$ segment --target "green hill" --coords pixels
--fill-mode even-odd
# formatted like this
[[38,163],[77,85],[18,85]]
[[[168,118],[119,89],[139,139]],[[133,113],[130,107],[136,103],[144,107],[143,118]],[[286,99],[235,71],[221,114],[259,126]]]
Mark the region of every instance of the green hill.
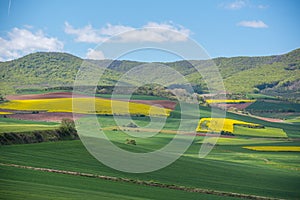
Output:
[[[77,72],[82,64],[83,59],[66,53],[47,52],[40,52],[36,53],[30,54],[15,60],[0,63],[0,75],[1,93],[6,94],[13,93],[19,89],[24,88],[44,88],[60,86],[68,87],[69,86],[71,87],[76,77]],[[101,80],[101,85],[113,85],[113,81],[118,79],[118,77],[121,74],[111,70],[106,70],[105,79]]]
[[[300,48],[286,54],[260,57],[246,57],[218,58],[212,59],[219,69],[224,81],[225,86],[227,91],[233,93],[261,93],[274,96],[281,96],[289,98],[300,98]],[[61,86],[72,86],[74,80],[77,72],[83,61],[89,62],[90,64],[99,66],[100,68],[106,65],[111,60],[85,60],[67,53],[45,52],[40,52],[27,55],[21,58],[15,60],[4,62],[0,62],[0,82],[1,86],[0,93],[5,94],[13,93],[23,88],[45,88]],[[185,76],[192,84],[198,93],[206,93],[207,89],[204,82],[196,71],[193,66],[206,66],[205,69],[209,70],[210,61],[195,61],[182,61],[163,63],[173,68]],[[145,63],[133,61],[122,61],[118,60],[112,62],[102,77],[99,84],[103,86],[113,86],[122,74],[134,67]],[[133,83],[128,80],[128,83],[135,84]]]

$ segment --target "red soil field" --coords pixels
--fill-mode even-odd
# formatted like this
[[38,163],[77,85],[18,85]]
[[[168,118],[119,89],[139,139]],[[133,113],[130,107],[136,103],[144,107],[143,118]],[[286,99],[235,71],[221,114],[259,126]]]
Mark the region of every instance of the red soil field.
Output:
[[[10,114],[5,116],[8,118],[10,118],[22,120],[41,121],[54,122],[61,122],[62,119],[66,118],[75,120],[82,116],[84,116],[84,114],[76,114],[76,118],[75,116],[74,118],[72,113],[61,112],[63,113],[48,112],[50,113],[44,112],[35,114],[29,113],[21,113],[13,112],[15,114]],[[9,112],[12,112],[11,109]],[[5,110],[0,110],[3,111]]]
[[213,104],[213,106],[223,108],[228,108],[233,107],[239,109],[237,110],[242,110],[246,108],[252,104],[254,102],[250,102],[248,103],[231,104],[222,103],[218,104]]
[[[54,93],[37,94],[19,95],[10,95],[6,96],[6,99],[11,100],[22,100],[39,99],[43,99],[60,98],[72,98],[72,93],[70,92],[52,92]],[[79,94],[74,94],[73,98],[74,97],[90,97],[90,96]]]

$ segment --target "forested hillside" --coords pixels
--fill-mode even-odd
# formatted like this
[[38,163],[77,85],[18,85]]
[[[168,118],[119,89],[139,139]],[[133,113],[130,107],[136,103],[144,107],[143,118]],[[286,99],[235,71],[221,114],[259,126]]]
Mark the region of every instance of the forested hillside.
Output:
[[[248,57],[218,58],[212,59],[219,69],[224,81],[227,92],[234,93],[260,93],[291,98],[300,98],[299,86],[300,84],[300,48],[286,54],[261,57]],[[0,71],[1,95],[15,92],[25,88],[43,88],[59,86],[72,86],[77,72],[83,61],[85,61],[100,67],[107,65],[110,60],[84,60],[78,57],[65,53],[56,53],[52,52],[48,53],[42,52],[30,54],[15,60],[0,63]],[[210,62],[204,61],[182,61],[163,63],[178,71],[185,76],[192,84],[196,92],[201,93],[207,92],[205,83],[193,66],[206,66],[208,70]],[[98,84],[111,87],[118,80],[121,75],[130,69],[144,63],[133,61],[121,61],[117,60],[112,62]]]

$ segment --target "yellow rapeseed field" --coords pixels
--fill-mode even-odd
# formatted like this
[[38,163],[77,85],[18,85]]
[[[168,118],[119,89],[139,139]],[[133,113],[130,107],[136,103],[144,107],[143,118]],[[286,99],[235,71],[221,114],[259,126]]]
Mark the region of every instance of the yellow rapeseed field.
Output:
[[0,115],[4,115],[13,114],[10,112],[4,112],[0,111]]
[[244,99],[240,100],[226,99],[208,99],[205,101],[209,104],[213,104],[224,103],[249,103],[254,102],[257,100],[252,100],[246,99],[242,100]]
[[74,99],[76,107],[72,108],[72,98],[55,98],[53,99],[44,99],[22,100],[14,100],[1,104],[0,105],[0,109],[25,110],[35,111],[33,110],[52,112],[71,112],[83,114],[114,114],[112,113],[123,115],[137,115],[135,114],[150,116],[148,115],[157,116],[169,116],[171,110],[144,104],[138,103],[129,102],[105,99],[93,98],[76,98]]
[[260,126],[257,124],[255,124],[238,120],[229,119],[225,118],[203,118],[199,121],[198,126],[196,131],[201,132],[205,132],[214,131],[216,132],[225,131],[233,133],[234,129],[234,125],[243,125]]
[[292,152],[290,151],[296,152],[300,152],[300,146],[244,146],[243,148],[251,150],[260,151],[285,151]]

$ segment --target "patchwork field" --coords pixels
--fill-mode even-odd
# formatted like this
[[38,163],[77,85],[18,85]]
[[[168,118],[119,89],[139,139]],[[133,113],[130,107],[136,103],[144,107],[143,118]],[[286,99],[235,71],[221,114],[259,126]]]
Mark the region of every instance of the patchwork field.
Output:
[[[59,199],[69,198],[76,199],[82,198],[95,199],[101,198],[106,199],[165,199],[167,193],[169,199],[215,199],[258,198],[271,197],[289,199],[297,199],[300,195],[297,184],[300,178],[300,155],[298,151],[300,145],[299,138],[299,124],[273,123],[249,116],[244,116],[227,112],[226,118],[210,118],[211,111],[209,107],[200,106],[200,120],[197,119],[193,107],[186,104],[188,113],[185,117],[195,127],[189,126],[193,130],[201,131],[201,134],[186,134],[181,139],[195,137],[193,143],[179,159],[169,166],[154,172],[142,174],[126,173],[109,168],[90,155],[80,140],[66,141],[46,142],[34,144],[8,145],[0,145],[0,166],[1,170],[0,177],[1,181],[0,188],[3,198],[8,199],[17,199],[21,198],[40,199],[42,190],[44,196]],[[129,102],[134,109],[129,113],[136,127],[124,122],[119,128],[115,120],[125,118],[123,115],[115,116],[107,115],[103,113],[113,113],[108,108],[113,101],[120,105],[117,110],[124,112],[123,103],[120,95],[120,101],[108,99],[96,99],[96,107],[102,114],[97,116],[100,128],[114,145],[124,150],[137,153],[143,153],[152,152],[162,148],[172,141],[181,123],[181,109],[179,105],[172,105],[175,110],[156,107],[155,113],[169,113],[163,128],[158,130],[160,123],[160,116],[150,117],[146,115],[151,108],[152,102],[161,103],[170,103],[166,100],[148,100],[144,98],[135,102]],[[0,118],[0,129],[2,133],[13,132],[40,131],[57,128],[60,124],[49,122],[37,122],[37,117],[44,121],[43,115],[64,116],[72,117],[71,113],[70,98],[63,97],[43,99],[41,94],[40,98],[12,100],[8,102],[0,104],[1,109],[14,113],[6,116],[26,116],[34,121],[28,121],[5,118]],[[131,183],[92,178],[88,177],[54,173],[49,171],[40,171],[32,170],[32,167],[67,171],[77,173],[88,173],[94,176],[98,175],[129,179]],[[217,139],[217,143],[211,152],[203,159],[199,159],[199,151],[205,139],[206,144]],[[133,183],[138,181],[142,181],[162,185],[169,185],[172,189]],[[215,134],[207,134],[207,132],[220,132],[225,131],[232,133],[231,137],[223,134],[221,138],[214,138]],[[86,97],[76,97],[80,103],[91,103],[90,98]],[[175,187],[193,188],[201,193],[174,189]],[[89,120],[88,112],[86,110],[79,118]],[[19,108],[29,113],[17,113]],[[151,137],[137,137],[157,133]],[[127,143],[128,140],[134,140],[134,144]],[[18,168],[11,164],[23,166],[23,168]],[[91,127],[86,127],[87,131],[92,131]],[[30,111],[41,111],[34,114]],[[152,127],[148,126],[152,119]],[[14,187],[21,188],[16,191]],[[134,133],[136,137],[130,134]]]
[[[112,169],[100,163],[89,154],[80,141],[65,141],[61,142],[33,144],[29,145],[14,145],[1,147],[0,163],[12,163],[21,165],[47,168],[82,172],[110,176],[125,177],[133,179],[146,180],[152,180],[157,182],[188,186],[223,191],[265,196],[281,198],[297,199],[299,192],[297,189],[297,183],[300,177],[299,171],[293,169],[295,165],[299,165],[299,154],[289,155],[287,163],[287,157],[281,155],[275,158],[276,154],[268,155],[263,155],[258,160],[259,155],[243,153],[242,147],[236,145],[236,148],[224,146],[219,146],[205,159],[200,159],[197,157],[200,145],[196,143],[191,146],[184,156],[168,167],[155,172],[144,174],[133,174],[123,173]],[[116,132],[110,132],[106,132],[114,143],[127,150],[135,152],[143,152],[152,151],[159,148],[170,141],[170,135],[164,134],[150,140],[144,139],[137,139],[137,145],[127,145],[124,143],[126,136],[118,137],[122,134],[121,130],[116,136]],[[263,158],[269,159],[277,165],[269,165],[264,162]],[[126,184],[117,184],[120,192],[126,188]],[[10,173],[6,174],[1,173],[1,177],[6,176],[8,180],[13,174]],[[64,195],[63,191],[59,190],[56,195]],[[78,178],[78,182],[83,179],[89,182],[87,178]],[[58,184],[49,181],[47,185]],[[25,173],[18,178],[24,179]],[[42,172],[31,172],[34,174],[39,174]],[[57,177],[67,177],[65,176],[57,175]],[[167,194],[169,189],[164,189]],[[248,161],[244,165],[242,162]],[[226,182],[222,181],[227,178]],[[201,140],[200,136],[197,140]],[[233,179],[228,177],[236,177]],[[230,157],[235,155],[235,158]]]

